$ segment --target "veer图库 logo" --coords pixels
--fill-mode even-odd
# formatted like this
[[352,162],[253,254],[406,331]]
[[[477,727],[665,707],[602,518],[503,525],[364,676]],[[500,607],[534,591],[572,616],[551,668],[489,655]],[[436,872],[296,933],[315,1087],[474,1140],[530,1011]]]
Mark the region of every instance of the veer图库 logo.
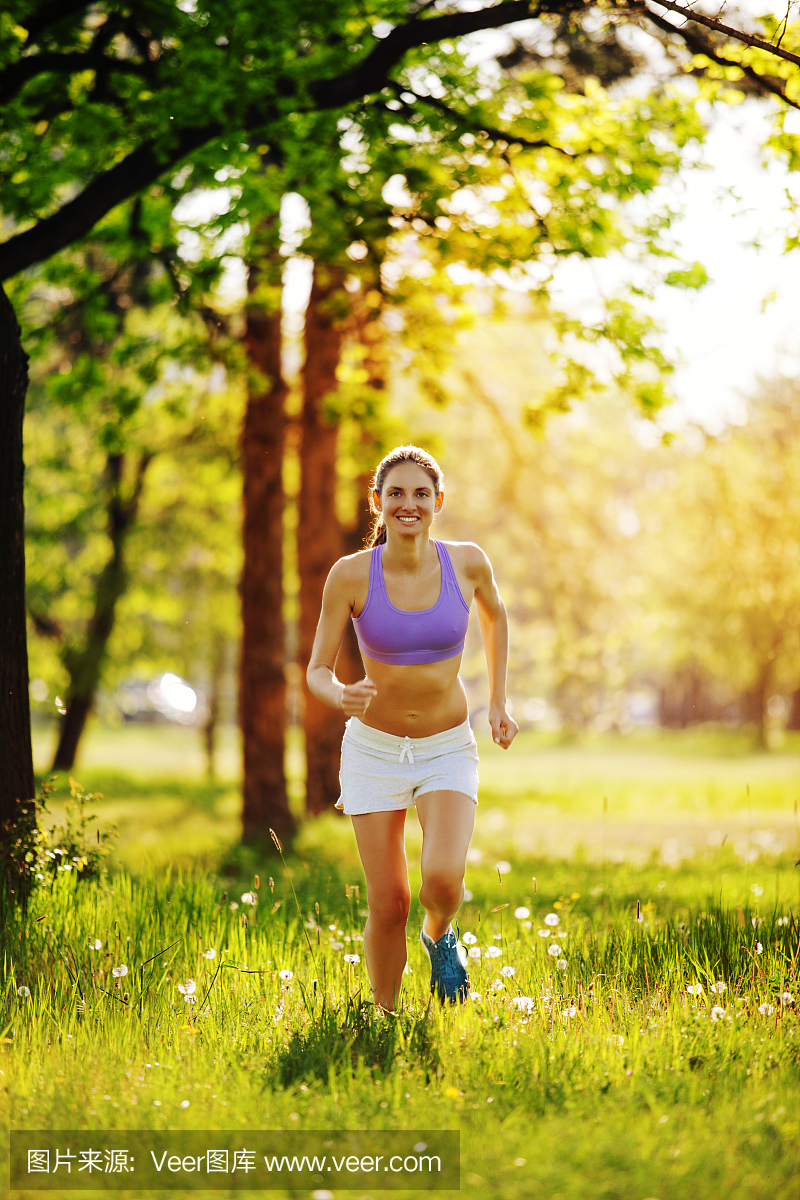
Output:
[[31,1191],[160,1189],[191,1190],[263,1190],[328,1186],[381,1190],[456,1190],[460,1188],[460,1134],[459,1130],[325,1131],[281,1130],[230,1131],[133,1131],[85,1130],[11,1131],[11,1188]]

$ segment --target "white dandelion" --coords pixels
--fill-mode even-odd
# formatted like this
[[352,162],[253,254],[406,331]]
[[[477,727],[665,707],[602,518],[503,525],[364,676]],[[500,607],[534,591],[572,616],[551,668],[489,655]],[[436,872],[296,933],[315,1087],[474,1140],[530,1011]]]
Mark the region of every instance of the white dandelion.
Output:
[[519,906],[514,911],[514,916],[519,919],[524,920],[530,916],[530,910],[524,906]]
[[548,954],[552,957],[559,957],[561,954],[561,946],[556,943],[552,943],[548,948]]
[[177,990],[185,996],[193,996],[197,989],[196,981],[188,977],[185,982],[177,985]]
[[481,955],[480,946],[471,946],[467,952],[470,958],[480,958]]
[[352,964],[356,964],[360,962],[360,956],[357,954],[347,954],[343,956],[344,962]]
[[463,933],[462,939],[463,943],[467,945],[474,945],[477,941],[476,935],[470,932]]
[[112,975],[116,978],[121,978],[127,976],[128,972],[128,968],[125,964],[121,964],[112,968]]
[[474,991],[469,993],[469,998],[474,1002],[479,1002],[482,998],[482,993]]
[[577,1013],[577,1006],[573,1004],[562,1010],[562,1016],[569,1018],[574,1018]]
[[278,974],[280,979],[286,981],[293,979],[293,972],[288,969],[282,969]]
[[761,955],[763,951],[763,946],[761,942],[756,942],[755,949],[756,954]]
[[539,937],[545,938],[552,937],[550,929],[541,928],[537,931]]
[[488,958],[493,958],[500,957],[502,953],[501,948],[494,946],[488,946],[485,951],[485,956]]
[[780,1001],[785,1005],[794,1004],[794,996],[790,992],[786,991],[780,994]]
[[17,990],[18,996],[22,998],[29,997],[31,993],[28,987],[24,985],[20,985]]
[[258,900],[257,895],[253,892],[247,892],[242,894],[241,899],[242,903],[251,906],[255,906]]
[[508,861],[501,861],[496,864],[496,869],[500,875],[504,875],[510,873],[511,869],[511,865]]
[[698,996],[703,994],[703,987],[701,983],[697,983],[692,985],[687,985],[686,989],[689,994]]
[[208,948],[204,953],[204,957],[209,960],[213,960],[216,956],[216,950],[213,948]]
[[725,982],[721,980],[719,980],[714,983],[710,984],[709,990],[713,993],[720,995],[726,991],[727,986]]
[[568,963],[565,958],[561,958],[558,962],[557,965],[560,970],[564,971],[568,968]]
[[552,912],[543,917],[544,924],[551,927],[555,927],[560,924],[560,917],[556,913]]
[[89,948],[92,950],[98,950],[102,949],[102,941],[98,938],[89,938]]
[[508,965],[504,965],[501,969],[501,975],[507,977],[512,977],[515,973],[515,967]]
[[525,996],[520,996],[513,998],[512,1005],[522,1012],[531,1013],[535,1007],[535,1003],[532,998]]
[[762,1015],[769,1016],[773,1014],[774,1010],[774,1006],[768,1003],[762,1003],[758,1008],[758,1012]]
[[711,1010],[710,1015],[711,1021],[715,1022],[721,1019],[725,1016],[726,1012],[725,1008],[719,1005],[714,1005]]

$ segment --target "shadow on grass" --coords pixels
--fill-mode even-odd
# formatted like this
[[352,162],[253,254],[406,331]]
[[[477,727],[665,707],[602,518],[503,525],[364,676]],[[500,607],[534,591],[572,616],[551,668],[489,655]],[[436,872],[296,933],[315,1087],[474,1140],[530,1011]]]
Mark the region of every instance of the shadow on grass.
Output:
[[283,1087],[306,1080],[318,1080],[327,1084],[332,1075],[353,1074],[362,1065],[383,1078],[395,1067],[424,1070],[427,1083],[431,1075],[435,1075],[440,1064],[439,1052],[434,1040],[432,1023],[426,1013],[419,1016],[407,1012],[391,1015],[378,1015],[374,1006],[361,1000],[349,1000],[346,1005],[331,1005],[323,998],[322,1011],[305,1030],[295,1032],[285,1050],[279,1055],[276,1074]]

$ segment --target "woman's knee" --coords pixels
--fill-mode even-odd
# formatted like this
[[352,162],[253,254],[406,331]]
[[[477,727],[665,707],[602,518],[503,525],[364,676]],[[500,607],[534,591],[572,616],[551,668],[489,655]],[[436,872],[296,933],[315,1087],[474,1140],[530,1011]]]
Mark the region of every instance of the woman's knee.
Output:
[[463,875],[443,868],[434,868],[423,872],[423,877],[420,895],[430,904],[445,907],[457,907],[461,900],[463,885]]
[[370,920],[384,926],[406,925],[410,906],[410,893],[408,889],[398,888],[391,891],[382,891],[376,894],[370,893],[368,900],[369,906]]

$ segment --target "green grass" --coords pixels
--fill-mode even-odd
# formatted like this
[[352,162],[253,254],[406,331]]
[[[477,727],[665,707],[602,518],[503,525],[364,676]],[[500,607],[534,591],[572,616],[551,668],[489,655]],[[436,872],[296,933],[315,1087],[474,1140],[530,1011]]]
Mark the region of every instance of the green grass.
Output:
[[[412,909],[403,1013],[380,1019],[369,1003],[363,961],[347,965],[345,953],[362,955],[363,881],[348,823],[331,817],[304,828],[288,861],[232,852],[236,814],[219,812],[235,793],[231,779],[215,785],[180,777],[174,764],[149,781],[124,760],[75,772],[86,787],[106,778],[104,807],[129,821],[128,860],[104,881],[81,883],[64,873],[6,925],[0,1001],[0,1112],[10,1128],[277,1129],[462,1129],[462,1190],[503,1198],[662,1200],[795,1200],[798,1190],[800,904],[793,807],[798,767],[791,754],[752,755],[700,746],[672,754],[669,746],[548,746],[531,738],[520,743],[515,789],[511,758],[484,746],[482,800],[460,927],[482,956],[471,960],[472,988],[482,996],[454,1012],[430,1006],[418,904]],[[169,831],[165,802],[182,805],[184,834],[201,818],[209,823],[199,839],[201,870],[147,866],[147,830]],[[197,982],[196,1003],[188,1006],[176,986],[188,977]],[[408,836],[413,884],[419,832],[412,816]],[[260,878],[255,908],[240,899],[254,887],[254,870]],[[546,950],[561,944],[566,968]]]

